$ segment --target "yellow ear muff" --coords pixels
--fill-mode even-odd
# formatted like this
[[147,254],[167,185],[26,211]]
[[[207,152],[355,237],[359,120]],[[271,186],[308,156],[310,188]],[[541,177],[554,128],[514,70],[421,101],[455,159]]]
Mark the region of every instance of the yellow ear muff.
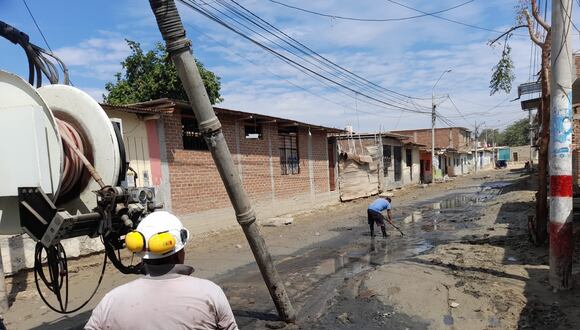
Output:
[[125,242],[127,249],[134,253],[142,252],[145,248],[145,238],[143,234],[137,231],[133,231],[128,233],[127,233],[125,237]]
[[148,244],[148,251],[157,254],[163,254],[167,253],[171,251],[175,248],[176,244],[176,240],[174,236],[168,232],[163,232],[154,235],[149,239]]

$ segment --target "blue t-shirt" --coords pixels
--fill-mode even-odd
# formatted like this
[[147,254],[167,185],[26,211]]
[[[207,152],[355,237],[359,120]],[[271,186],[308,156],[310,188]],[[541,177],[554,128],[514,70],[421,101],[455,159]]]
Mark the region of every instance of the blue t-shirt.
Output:
[[391,209],[391,205],[390,204],[387,200],[382,198],[378,198],[369,205],[368,209],[379,213],[385,210]]

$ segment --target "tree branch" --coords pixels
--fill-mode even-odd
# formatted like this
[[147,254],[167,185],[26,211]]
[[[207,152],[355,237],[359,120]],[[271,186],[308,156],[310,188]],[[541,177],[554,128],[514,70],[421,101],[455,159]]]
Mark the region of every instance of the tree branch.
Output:
[[515,26],[510,28],[510,29],[503,33],[495,39],[494,40],[489,42],[490,47],[492,45],[500,39],[506,35],[512,32],[517,29],[527,27],[528,25],[523,24],[521,25]]
[[532,14],[533,16],[539,24],[540,25],[547,31],[550,30],[551,27],[543,20],[539,14],[538,8],[537,5],[536,0],[530,0],[531,5],[532,9]]
[[[524,15],[526,19],[528,30],[531,40],[540,47],[543,47],[543,43],[536,35],[534,30],[532,26],[531,18],[527,10],[524,10]],[[531,0],[533,1],[535,0]]]

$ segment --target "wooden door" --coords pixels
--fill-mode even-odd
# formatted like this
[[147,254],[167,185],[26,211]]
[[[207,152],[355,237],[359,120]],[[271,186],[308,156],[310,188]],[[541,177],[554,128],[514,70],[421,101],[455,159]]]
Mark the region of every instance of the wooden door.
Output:
[[330,143],[328,145],[328,153],[329,173],[329,183],[330,191],[335,191],[336,188],[335,183],[335,161],[334,144]]

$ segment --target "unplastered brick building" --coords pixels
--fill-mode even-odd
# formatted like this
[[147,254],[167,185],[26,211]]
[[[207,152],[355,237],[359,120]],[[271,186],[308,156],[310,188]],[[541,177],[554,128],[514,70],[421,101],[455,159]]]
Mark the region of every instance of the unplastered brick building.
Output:
[[[257,208],[258,215],[264,216],[282,214],[286,208],[289,212],[339,201],[338,194],[335,190],[336,168],[335,146],[329,143],[327,135],[341,130],[299,122],[292,120],[222,108],[214,107],[215,112],[221,122],[224,135],[246,191]],[[158,170],[152,164],[151,182],[159,182],[158,189],[167,209],[186,218],[205,219],[224,218],[224,214],[234,214],[230,202],[209,150],[201,134],[190,106],[185,102],[168,99],[160,99],[131,105],[127,108],[145,109],[149,113],[156,113],[155,117],[147,116],[148,120],[154,120],[156,125],[149,125],[149,141],[158,141],[159,159],[150,157],[152,163],[160,164]]]
[[[447,128],[435,128],[435,148],[442,149],[454,149],[464,151],[470,151],[473,146],[471,142],[471,132],[469,129],[462,127],[451,127]],[[415,129],[411,130],[405,130],[393,131],[391,132],[407,136],[413,140],[413,142],[425,145],[429,149],[431,148],[432,140],[431,129]]]
[[[448,176],[455,176],[469,173],[474,164],[472,155],[473,141],[471,138],[471,130],[462,127],[435,128],[435,158],[431,164],[431,156],[432,134],[431,129],[417,129],[393,131],[395,133],[407,136],[414,142],[426,146],[422,149],[421,156],[421,174],[428,182]],[[484,151],[480,150],[481,155],[480,159],[484,160]],[[436,172],[431,173],[432,164]],[[483,162],[478,166],[484,166]]]
[[[101,105],[111,120],[122,132],[126,157],[132,168],[129,173],[135,186],[155,186],[158,200],[164,204],[164,208],[179,215],[188,229],[197,234],[236,225],[234,212],[211,155],[199,131],[191,109],[187,103],[166,99],[161,99],[137,104],[119,106]],[[222,124],[224,134],[245,189],[253,202],[259,220],[272,216],[309,209],[339,202],[337,187],[336,145],[328,141],[327,134],[343,132],[336,129],[298,122],[291,120],[215,107],[214,110]],[[26,235],[1,236],[3,269],[7,275],[34,266],[34,247],[36,243]],[[87,237],[63,241],[67,254],[75,257],[103,250],[99,241]]]

